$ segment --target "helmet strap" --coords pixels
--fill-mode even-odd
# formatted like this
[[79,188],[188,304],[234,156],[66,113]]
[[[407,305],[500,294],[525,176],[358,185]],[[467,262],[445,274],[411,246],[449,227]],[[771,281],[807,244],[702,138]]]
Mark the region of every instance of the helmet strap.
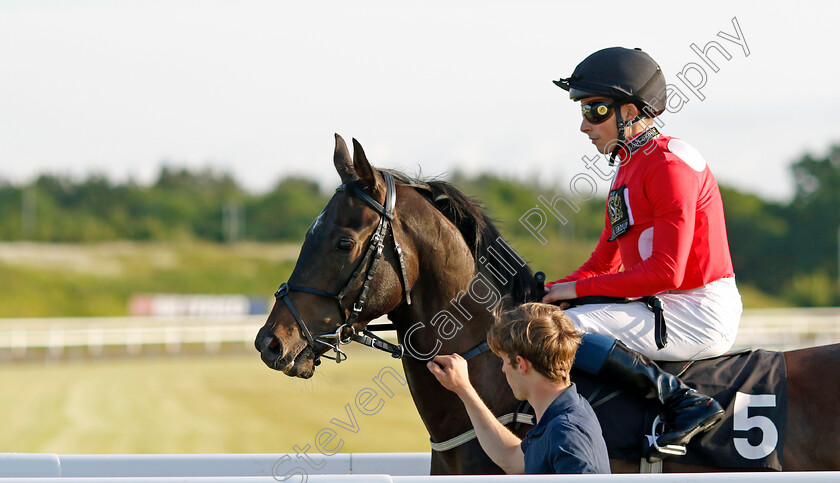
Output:
[[617,106],[615,110],[616,124],[618,132],[617,139],[617,143],[610,156],[609,163],[610,166],[614,166],[619,153],[622,150],[626,147],[626,139],[625,130],[643,118],[639,114],[631,120],[625,121],[621,113],[621,106]]
[[618,135],[617,140],[622,143],[626,140],[625,133],[626,124],[623,118],[621,111],[623,105],[616,106],[615,112],[617,131],[618,129]]
[[625,146],[626,139],[625,134],[626,123],[623,119],[621,112],[622,105],[616,106],[614,111],[616,120],[617,131],[617,143],[611,153],[609,161],[609,166],[614,166],[619,153]]

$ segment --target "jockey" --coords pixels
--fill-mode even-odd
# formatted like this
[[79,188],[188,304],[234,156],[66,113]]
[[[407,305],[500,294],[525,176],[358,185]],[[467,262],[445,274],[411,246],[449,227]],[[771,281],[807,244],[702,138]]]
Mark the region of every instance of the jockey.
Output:
[[734,342],[743,306],[735,282],[718,185],[702,156],[684,141],[660,134],[651,120],[665,110],[666,82],[659,66],[649,55],[639,49],[612,47],[595,52],[580,63],[570,77],[553,82],[570,93],[571,100],[581,102],[583,117],[580,129],[616,169],[606,204],[605,227],[589,260],[567,277],[546,284],[549,290],[542,302],[550,303],[591,295],[634,298],[655,295],[661,300],[667,318],[667,345],[660,348],[662,340],[655,340],[655,315],[644,303],[611,303],[584,305],[565,310],[577,328],[585,332],[574,366],[615,382],[663,405],[665,432],[657,439],[657,445],[684,445],[694,435],[709,429],[723,419],[723,409],[716,401],[686,386],[676,377],[661,370],[652,360],[692,360],[717,356],[728,350]]

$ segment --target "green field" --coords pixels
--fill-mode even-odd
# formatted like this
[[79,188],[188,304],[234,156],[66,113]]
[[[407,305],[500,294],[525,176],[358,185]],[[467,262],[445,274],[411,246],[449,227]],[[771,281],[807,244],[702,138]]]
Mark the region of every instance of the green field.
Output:
[[[115,316],[126,315],[128,298],[135,293],[235,294],[270,296],[280,283],[287,280],[295,264],[299,251],[298,244],[244,243],[229,245],[198,242],[164,243],[116,242],[85,244],[13,243],[0,243],[0,317],[34,317]],[[551,280],[565,276],[586,260],[595,242],[575,241],[554,236],[544,246],[532,238],[512,240],[511,244],[530,264],[533,269],[544,271]],[[740,283],[745,307],[770,307],[786,305]]]
[[270,297],[281,281],[285,281],[291,272],[299,251],[298,244],[258,244],[246,243],[227,245],[198,242],[164,243],[115,242],[86,244],[0,243],[0,317],[126,316],[128,297],[137,293],[233,294],[262,295]]
[[[385,367],[392,367],[402,374],[401,364],[387,356],[360,346],[350,349],[350,359],[339,365],[326,360],[311,380],[293,379],[267,368],[256,355],[181,357],[42,364],[32,363],[0,366],[0,452],[95,453],[271,453],[294,452],[293,446],[313,445],[317,432],[323,428],[333,428],[344,443],[341,452],[428,451],[428,436],[412,402],[407,386],[401,386],[392,375],[381,380],[395,394],[390,399],[372,380]],[[355,406],[356,393],[367,387],[378,391],[382,407],[376,414],[364,415]],[[350,423],[346,408],[348,403],[356,419],[357,433],[332,424],[332,417]],[[376,407],[376,398],[368,407]]]

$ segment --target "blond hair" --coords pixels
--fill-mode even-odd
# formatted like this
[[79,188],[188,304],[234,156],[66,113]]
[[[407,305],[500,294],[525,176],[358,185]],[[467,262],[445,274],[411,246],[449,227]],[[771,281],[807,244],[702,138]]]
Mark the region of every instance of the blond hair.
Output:
[[571,320],[559,307],[540,303],[526,303],[500,315],[488,331],[487,340],[492,351],[498,355],[502,352],[509,357],[511,365],[516,366],[516,357],[521,356],[530,362],[538,373],[553,381],[570,383],[569,372],[573,363],[577,349],[581,339],[581,334],[574,326]]

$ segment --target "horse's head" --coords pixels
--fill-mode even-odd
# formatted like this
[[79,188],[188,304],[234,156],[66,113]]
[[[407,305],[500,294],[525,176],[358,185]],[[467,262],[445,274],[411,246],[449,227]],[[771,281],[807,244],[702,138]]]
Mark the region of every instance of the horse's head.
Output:
[[[406,300],[411,279],[416,277],[416,263],[405,264],[396,243],[400,227],[399,221],[394,215],[396,187],[390,174],[380,172],[370,165],[360,144],[354,139],[354,155],[351,159],[344,141],[337,133],[333,163],[343,183],[308,230],[296,265],[287,284],[283,284],[276,294],[276,302],[266,322],[257,335],[255,345],[266,365],[290,376],[310,378],[321,356],[341,359],[340,344],[347,342],[352,334],[360,330],[372,319],[389,312]],[[405,259],[411,261],[410,246]],[[334,351],[334,356],[327,355],[327,351]]]

